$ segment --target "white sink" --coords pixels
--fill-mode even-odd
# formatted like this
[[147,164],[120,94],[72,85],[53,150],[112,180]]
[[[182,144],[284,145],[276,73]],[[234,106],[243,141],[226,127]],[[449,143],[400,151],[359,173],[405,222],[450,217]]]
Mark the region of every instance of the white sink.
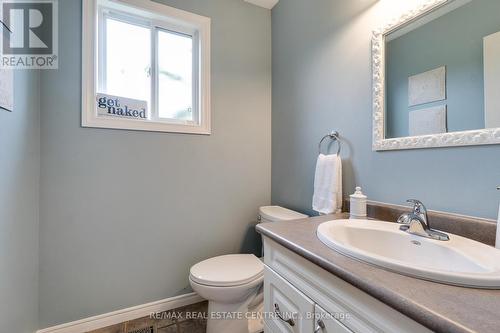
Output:
[[347,256],[367,262],[398,273],[433,281],[467,287],[495,289],[500,289],[500,251],[492,247],[466,238],[450,234],[450,241],[440,241],[409,234],[399,230],[401,224],[368,220],[335,220],[321,224],[317,230],[318,237],[325,245]]

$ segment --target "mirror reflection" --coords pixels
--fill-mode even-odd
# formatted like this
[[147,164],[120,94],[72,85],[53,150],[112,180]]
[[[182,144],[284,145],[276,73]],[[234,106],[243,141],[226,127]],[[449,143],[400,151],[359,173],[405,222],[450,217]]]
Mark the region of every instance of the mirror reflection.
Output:
[[386,35],[386,91],[385,132],[386,138],[393,138],[425,135],[500,127],[500,0],[455,0]]

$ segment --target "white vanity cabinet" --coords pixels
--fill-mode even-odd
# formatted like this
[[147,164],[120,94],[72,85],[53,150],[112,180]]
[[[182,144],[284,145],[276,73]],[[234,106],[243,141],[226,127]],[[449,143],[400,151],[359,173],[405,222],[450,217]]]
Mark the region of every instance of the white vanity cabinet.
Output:
[[265,259],[264,288],[265,333],[367,333],[371,332],[390,333],[430,333],[430,330],[367,294],[279,244],[267,237],[264,237]]

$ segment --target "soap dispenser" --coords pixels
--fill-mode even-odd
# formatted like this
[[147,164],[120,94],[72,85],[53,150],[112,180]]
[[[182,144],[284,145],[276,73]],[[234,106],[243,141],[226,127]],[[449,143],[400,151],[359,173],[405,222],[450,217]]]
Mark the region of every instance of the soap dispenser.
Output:
[[350,218],[353,219],[365,219],[367,216],[367,196],[362,193],[362,189],[358,185],[354,194],[350,195]]

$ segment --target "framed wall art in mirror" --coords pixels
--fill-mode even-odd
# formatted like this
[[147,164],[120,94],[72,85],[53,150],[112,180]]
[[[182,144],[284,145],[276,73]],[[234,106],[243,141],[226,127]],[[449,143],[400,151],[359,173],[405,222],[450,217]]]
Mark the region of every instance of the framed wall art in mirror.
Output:
[[375,151],[492,144],[500,144],[500,15],[500,0],[424,0],[417,7],[373,33],[372,48],[373,88],[373,147]]

